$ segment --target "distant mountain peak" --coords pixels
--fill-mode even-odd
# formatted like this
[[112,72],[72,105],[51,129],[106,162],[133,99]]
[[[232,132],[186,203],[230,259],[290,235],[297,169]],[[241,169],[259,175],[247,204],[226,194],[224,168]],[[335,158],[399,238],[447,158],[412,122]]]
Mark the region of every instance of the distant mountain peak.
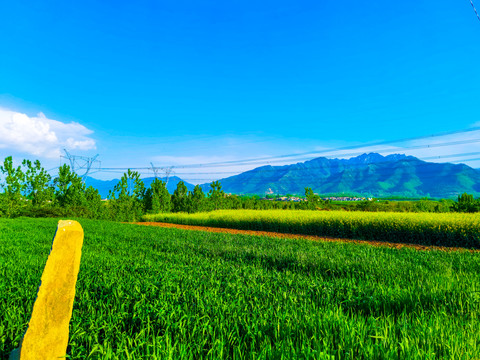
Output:
[[465,165],[461,166],[444,163],[429,163],[404,154],[392,154],[385,156],[374,152],[370,152],[348,159],[336,159],[320,157],[301,163],[288,165],[257,168],[244,173],[220,180],[225,191],[240,194],[263,194],[271,192],[285,194],[303,194],[305,187],[311,187],[315,192],[323,194],[353,193],[357,194],[379,196],[396,196],[419,197],[427,196],[448,198],[456,196],[464,192],[471,193],[478,197],[480,193],[480,172]]
[[385,161],[385,158],[381,155],[377,153],[372,152],[370,153],[365,153],[356,157],[353,157],[347,160],[347,162],[354,163],[362,163],[367,164],[381,162]]
[[417,159],[412,156],[408,156],[404,154],[393,154],[385,156],[374,152],[369,153],[365,153],[358,156],[347,159],[343,159],[346,163],[351,164],[364,164],[366,165],[371,164],[382,163],[395,162],[408,159]]

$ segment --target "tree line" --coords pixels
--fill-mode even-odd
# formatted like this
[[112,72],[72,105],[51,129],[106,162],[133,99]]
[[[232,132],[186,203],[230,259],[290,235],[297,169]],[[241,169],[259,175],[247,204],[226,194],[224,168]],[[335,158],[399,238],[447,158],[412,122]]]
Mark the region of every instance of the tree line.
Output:
[[309,209],[317,209],[334,210],[339,209],[353,211],[365,211],[376,212],[380,211],[387,212],[432,212],[436,213],[457,212],[464,212],[469,213],[480,212],[480,199],[475,199],[473,195],[465,193],[458,196],[456,201],[449,199],[432,200],[427,198],[413,201],[395,201],[376,199],[361,201],[344,202],[340,205],[329,200],[324,200],[318,195],[313,192],[312,188],[307,187],[305,190],[305,198]]
[[468,194],[462,194],[456,201],[448,200],[433,201],[427,200],[398,202],[380,201],[364,201],[341,204],[323,200],[309,188],[305,188],[305,201],[276,201],[261,199],[257,196],[239,196],[224,193],[220,181],[212,182],[207,193],[197,184],[191,192],[181,180],[171,195],[168,190],[165,182],[156,178],[147,189],[139,173],[131,170],[124,173],[109,195],[107,200],[103,202],[97,189],[85,185],[82,179],[66,164],[59,167],[58,175],[54,178],[44,169],[39,161],[23,160],[20,166],[14,166],[12,156],[5,158],[0,168],[0,216],[7,217],[27,216],[40,217],[52,216],[57,217],[65,216],[115,220],[120,221],[133,221],[148,213],[173,212],[186,212],[190,213],[223,209],[291,209],[371,211],[438,212],[480,212],[480,200]]
[[33,162],[24,159],[20,166],[14,166],[12,157],[8,156],[0,167],[0,216],[6,217],[29,216],[37,217],[50,216],[67,216],[128,221],[136,220],[146,213],[173,212],[195,212],[222,209],[236,209],[301,208],[296,204],[284,204],[260,199],[258,196],[241,197],[224,193],[220,181],[213,181],[207,194],[198,184],[194,187],[193,191],[189,191],[183,181],[179,182],[173,194],[169,193],[165,182],[156,178],[147,189],[138,172],[130,170],[124,173],[118,182],[110,192],[107,200],[103,201],[97,189],[85,185],[82,178],[78,175],[66,164],[59,167],[57,176],[53,178],[42,166],[39,160]]

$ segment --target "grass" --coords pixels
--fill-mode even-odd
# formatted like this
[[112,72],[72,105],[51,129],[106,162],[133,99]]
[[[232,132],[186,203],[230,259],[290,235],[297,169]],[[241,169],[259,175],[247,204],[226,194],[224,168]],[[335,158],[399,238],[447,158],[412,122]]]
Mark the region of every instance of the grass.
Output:
[[[71,359],[265,359],[471,359],[480,357],[480,302],[480,254],[465,252],[422,252],[405,248],[401,250],[343,243],[326,243],[252,236],[197,232],[96,221],[80,220],[86,233],[70,331],[68,354]],[[53,219],[0,219],[0,357],[6,359],[11,350],[17,346],[26,328],[56,225]]]
[[371,240],[428,245],[473,248],[480,248],[480,214],[444,213],[403,213],[381,212],[372,213],[368,212],[276,210],[220,210],[218,211],[189,214],[185,213],[164,213],[144,216],[142,221],[152,221],[167,222],[190,225],[203,225],[237,229],[271,231],[285,233],[337,237],[342,238]]

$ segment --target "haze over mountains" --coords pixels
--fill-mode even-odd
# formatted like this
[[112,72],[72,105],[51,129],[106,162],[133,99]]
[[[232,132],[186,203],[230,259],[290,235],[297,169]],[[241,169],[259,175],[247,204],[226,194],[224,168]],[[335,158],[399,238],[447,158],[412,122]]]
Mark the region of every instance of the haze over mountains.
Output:
[[[463,164],[437,163],[426,162],[412,156],[396,154],[385,156],[375,153],[370,153],[347,159],[330,159],[321,157],[305,162],[282,166],[264,166],[227,178],[219,179],[225,192],[236,194],[303,194],[305,187],[311,187],[317,194],[352,194],[365,196],[384,197],[390,196],[417,197],[454,198],[464,192],[480,197],[480,171]],[[98,188],[103,198],[108,195],[108,187],[112,188],[118,181],[114,180],[106,182],[89,178],[87,184]],[[172,193],[180,179],[176,176],[169,179],[168,188]],[[147,178],[143,181],[148,187],[154,178]],[[209,190],[209,184],[201,184],[205,192]],[[194,185],[186,183],[190,191]]]

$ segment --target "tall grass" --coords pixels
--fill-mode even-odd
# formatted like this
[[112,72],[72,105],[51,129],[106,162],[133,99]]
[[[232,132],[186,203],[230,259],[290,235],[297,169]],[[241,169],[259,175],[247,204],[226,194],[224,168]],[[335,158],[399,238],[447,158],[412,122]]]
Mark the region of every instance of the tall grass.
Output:
[[403,242],[416,244],[476,248],[480,248],[480,214],[445,214],[427,213],[399,213],[383,212],[373,213],[367,212],[273,210],[220,210],[218,211],[191,214],[181,213],[164,213],[144,216],[142,221],[155,221],[194,225],[203,225],[239,229],[258,230],[310,235],[327,236],[356,239],[375,240],[393,242]]
[[[478,337],[480,330],[480,254],[465,252],[421,252],[410,249],[399,250],[341,243],[327,243],[240,235],[218,234],[81,220],[86,233],[70,331],[68,354],[71,359],[337,359],[471,359],[480,357]],[[25,331],[57,221],[48,219],[0,219],[0,357],[6,359]]]

